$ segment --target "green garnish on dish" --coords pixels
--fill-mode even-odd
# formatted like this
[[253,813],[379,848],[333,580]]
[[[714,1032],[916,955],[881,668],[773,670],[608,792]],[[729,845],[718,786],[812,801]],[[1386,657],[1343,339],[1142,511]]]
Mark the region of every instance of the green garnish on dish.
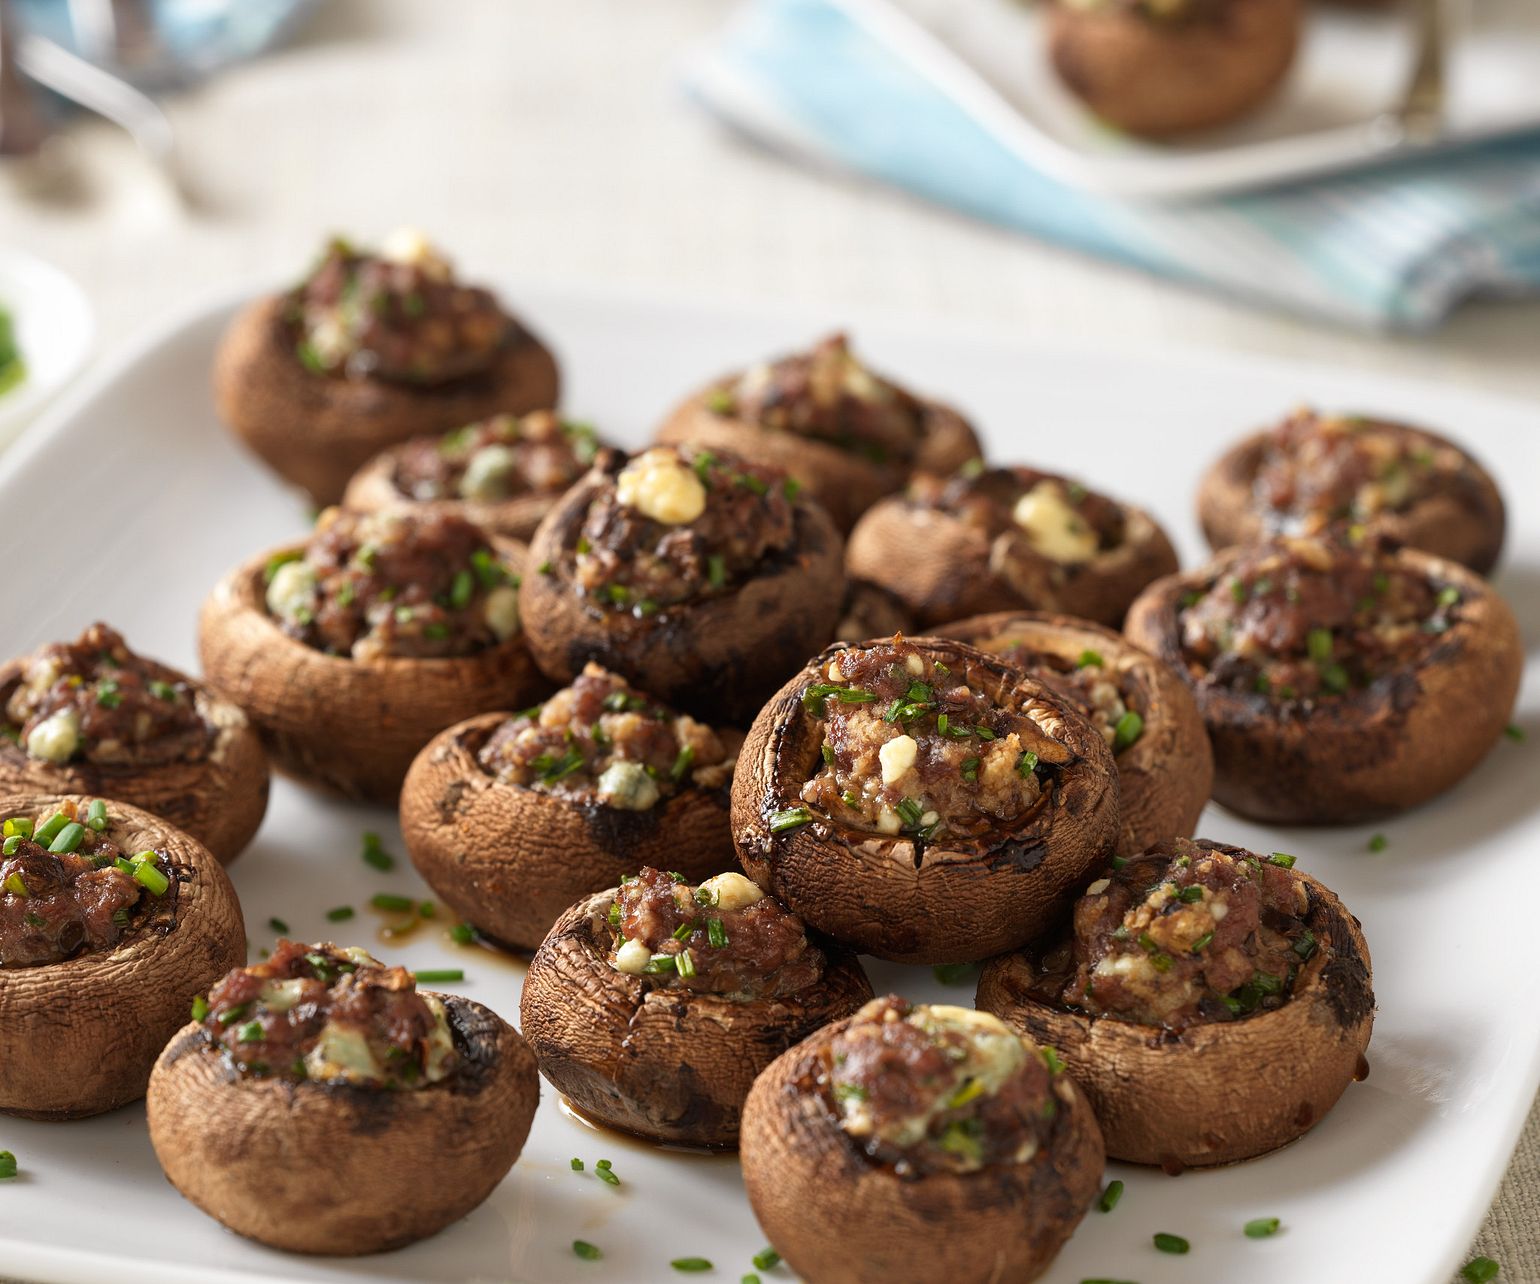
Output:
[[26,376],[26,366],[15,340],[14,325],[11,313],[0,304],[0,396],[22,383]]

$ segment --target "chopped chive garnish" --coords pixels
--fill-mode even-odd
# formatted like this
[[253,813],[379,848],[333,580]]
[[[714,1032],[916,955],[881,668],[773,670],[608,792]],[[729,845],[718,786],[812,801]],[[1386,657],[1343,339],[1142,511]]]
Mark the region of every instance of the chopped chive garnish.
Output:
[[362,858],[365,863],[380,871],[391,871],[395,865],[395,859],[384,847],[380,836],[374,832],[365,832],[363,836]]
[[1246,1237],[1255,1239],[1266,1238],[1276,1234],[1281,1226],[1281,1220],[1277,1217],[1267,1217],[1250,1220],[1244,1224],[1243,1231]]
[[696,976],[696,970],[690,950],[687,948],[675,956],[675,964],[678,975],[687,978]]
[[1086,649],[1081,652],[1077,664],[1078,668],[1103,666],[1104,662],[1102,655],[1093,649]]
[[1200,952],[1213,942],[1214,932],[1210,931],[1201,935],[1192,942],[1191,948],[1191,952],[1195,954]]
[[270,584],[278,571],[283,565],[301,560],[303,556],[303,550],[295,549],[274,554],[267,562],[264,571],[264,582]]
[[339,906],[327,911],[325,916],[329,922],[338,922],[345,921],[355,916],[355,910],[350,906]]
[[582,1240],[573,1240],[572,1245],[572,1251],[578,1257],[584,1260],[592,1261],[601,1259],[603,1255],[600,1249],[592,1243]]
[[720,919],[714,918],[708,920],[707,927],[709,944],[715,948],[722,948],[727,946],[729,939]]
[[461,569],[456,575],[452,583],[449,595],[450,605],[456,609],[463,610],[468,606],[475,592],[475,577],[472,571],[467,569]]
[[52,815],[40,826],[36,829],[33,835],[33,841],[45,847],[49,845],[67,825],[71,823],[69,816],[62,812],[57,812]]
[[1386,849],[1388,845],[1388,838],[1382,833],[1376,833],[1368,840],[1367,847],[1370,852],[1380,852]]
[[437,969],[435,970],[424,970],[413,973],[414,980],[423,983],[437,983],[460,982],[466,978],[463,969]]
[[570,1167],[572,1171],[580,1172],[584,1171],[585,1166],[582,1158],[574,1157],[570,1161]]
[[419,903],[417,908],[419,917],[425,919],[430,919],[436,917],[436,906],[434,902],[430,900],[426,900]]
[[799,806],[778,810],[772,813],[769,818],[769,827],[772,833],[782,833],[809,823],[813,820],[812,814],[806,806]]
[[1172,1254],[1185,1254],[1190,1251],[1190,1243],[1184,1237],[1164,1232],[1158,1232],[1153,1235],[1153,1244],[1159,1251]]
[[18,849],[21,843],[25,841],[21,835],[13,835],[5,838],[0,845],[0,854],[7,856],[13,855]]
[[288,935],[290,931],[289,925],[282,919],[275,917],[271,917],[268,921],[268,925],[271,930],[280,935]]
[[1279,852],[1273,852],[1267,859],[1273,865],[1285,868],[1292,868],[1296,862],[1296,857],[1290,854]]
[[1202,886],[1194,884],[1183,888],[1178,894],[1178,899],[1184,903],[1194,903],[1202,900]]
[[191,1019],[196,1022],[202,1022],[208,1015],[210,1010],[207,998],[202,995],[194,996],[191,1005]]
[[1038,765],[1039,757],[1035,752],[1029,750],[1023,752],[1016,765],[1017,773],[1024,778],[1032,774]]
[[673,938],[677,941],[683,941],[693,934],[695,927],[693,922],[688,921],[680,924],[673,933]]
[[745,1274],[740,1277],[740,1284],[762,1284],[761,1278],[758,1274],[750,1272]]
[[1460,602],[1461,596],[1459,589],[1451,585],[1441,589],[1436,599],[1437,605],[1441,608],[1446,608]]
[[610,1170],[612,1167],[612,1162],[606,1158],[596,1162],[596,1168],[600,1170]]
[[[595,1171],[594,1175],[602,1181],[612,1186],[618,1186],[622,1183],[620,1179],[609,1167],[596,1165]],[[602,1164],[606,1161],[599,1161]]]
[[1303,961],[1307,961],[1315,954],[1317,947],[1317,940],[1312,930],[1305,928],[1295,940],[1292,945],[1293,952]]
[[388,912],[406,912],[415,909],[415,903],[412,898],[398,894],[378,893],[371,898],[371,907]]
[[156,896],[162,895],[169,889],[169,879],[155,865],[151,860],[136,863],[133,876],[135,880]]
[[957,985],[967,983],[975,974],[975,964],[968,962],[936,964],[932,967],[933,975],[938,982],[945,985]]
[[1065,1070],[1065,1064],[1056,1048],[1049,1045],[1044,1045],[1038,1049],[1040,1054],[1051,1074],[1057,1076]]
[[33,823],[30,819],[22,818],[13,818],[5,821],[1,830],[6,838],[12,837],[31,838],[33,834]]
[[707,1259],[700,1257],[683,1257],[674,1259],[669,1263],[674,1270],[684,1273],[701,1273],[713,1270],[713,1264]]
[[1125,1184],[1121,1179],[1113,1179],[1102,1192],[1097,1205],[1103,1213],[1110,1212],[1116,1207],[1122,1196]]
[[1141,715],[1130,709],[1120,717],[1114,728],[1114,740],[1113,749],[1115,753],[1121,753],[1135,743],[1142,734],[1144,723]]
[[242,1025],[237,1032],[237,1040],[242,1043],[256,1042],[262,1040],[264,1036],[263,1028],[260,1022],[253,1020]]
[[980,760],[977,756],[964,759],[960,765],[960,773],[963,779],[971,783],[977,781],[977,774]]
[[105,801],[98,799],[92,801],[87,810],[84,824],[95,832],[105,831],[108,821]]
[[0,1179],[7,1179],[16,1178],[18,1171],[17,1160],[11,1151],[0,1151]]
[[471,924],[462,922],[450,928],[449,933],[451,940],[460,945],[471,945],[477,940],[477,931]]
[[727,581],[727,574],[725,560],[721,554],[713,554],[708,557],[707,565],[708,573],[708,581],[711,587],[718,589],[724,587]]
[[1472,1284],[1486,1284],[1497,1277],[1500,1271],[1500,1266],[1495,1260],[1484,1256],[1478,1256],[1463,1266],[1460,1273],[1462,1278]]
[[767,1246],[751,1258],[752,1266],[759,1270],[772,1270],[781,1262],[781,1256],[775,1248]]
[[1516,743],[1522,743],[1526,738],[1526,732],[1520,725],[1509,723],[1504,730],[1504,734],[1507,739]]
[[670,779],[676,783],[680,782],[690,770],[694,761],[695,752],[692,746],[686,745],[680,749],[672,766],[669,773]]

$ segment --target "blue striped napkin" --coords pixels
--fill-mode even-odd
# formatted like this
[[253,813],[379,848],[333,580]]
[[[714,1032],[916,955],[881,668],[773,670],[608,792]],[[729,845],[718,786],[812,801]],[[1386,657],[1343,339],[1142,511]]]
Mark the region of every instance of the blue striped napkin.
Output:
[[689,71],[688,88],[695,99],[734,127],[780,150],[868,174],[965,212],[1091,253],[1263,304],[1363,327],[1429,330],[1472,295],[1540,293],[1540,137],[1530,136],[1273,191],[1177,204],[1122,201],[1085,194],[1038,173],[1003,145],[957,101],[891,47],[878,27],[862,23],[835,0],[754,0]]

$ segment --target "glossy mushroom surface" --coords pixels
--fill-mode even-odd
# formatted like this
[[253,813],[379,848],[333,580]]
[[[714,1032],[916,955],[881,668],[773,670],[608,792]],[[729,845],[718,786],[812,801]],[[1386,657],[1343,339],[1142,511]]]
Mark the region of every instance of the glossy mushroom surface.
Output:
[[333,240],[305,279],[287,293],[260,298],[235,316],[216,353],[214,383],[219,416],[257,457],[320,504],[336,503],[352,475],[383,448],[422,434],[446,431],[498,413],[521,413],[557,404],[558,368],[549,350],[487,290],[459,282],[448,262],[417,233],[402,229],[373,251]]
[[1104,1164],[1103,1142],[1090,1106],[1050,1050],[1033,1047],[989,1014],[948,1006],[916,1006],[890,995],[873,1001],[849,1019],[826,1027],[778,1058],[756,1082],[745,1107],[741,1154],[748,1197],[765,1234],[800,1277],[832,1284],[881,1284],[894,1280],[1033,1280],[1046,1269],[1079,1222],[1099,1188]]
[[559,681],[571,680],[589,660],[622,674],[652,696],[712,721],[745,726],[780,681],[833,636],[845,595],[841,540],[826,514],[791,478],[722,451],[685,446],[652,448],[630,459],[608,452],[543,521],[532,542],[520,600],[531,649],[542,670]]
[[948,471],[980,453],[972,427],[953,409],[917,396],[869,369],[852,351],[844,335],[835,334],[802,351],[759,364],[722,379],[687,399],[667,419],[658,433],[658,442],[728,452],[793,476],[826,508],[841,531],[849,531],[863,512],[884,495],[899,489],[914,468]]
[[121,800],[154,813],[202,843],[226,865],[250,843],[265,813],[269,789],[268,761],[258,736],[241,710],[196,679],[132,652],[119,633],[97,622],[72,643],[54,643],[0,666],[0,793],[76,793]]
[[192,999],[245,956],[245,934],[239,903],[224,870],[201,844],[157,817],[123,803],[79,796],[29,793],[0,796],[0,1027],[5,1030],[5,1055],[0,1058],[0,1112],[40,1119],[74,1119],[111,1110],[143,1097],[154,1060],[167,1039],[185,1021]]
[[345,1256],[386,1251],[430,1236],[475,1209],[505,1176],[523,1148],[540,1092],[533,1056],[516,1031],[484,1006],[464,998],[419,992],[409,971],[382,966],[360,950],[280,940],[269,961],[229,973],[209,994],[204,1015],[177,1031],[156,1063],[146,1103],[151,1142],[168,1179],[188,1200],[235,1232],[284,1251]]
[[558,920],[529,967],[521,998],[521,1024],[545,1075],[584,1115],[609,1126],[661,1142],[716,1147],[736,1146],[744,1101],[756,1076],[793,1043],[833,1020],[848,1016],[873,996],[870,984],[853,953],[809,937],[802,922],[740,874],[726,873],[697,885],[675,881],[671,873],[644,868],[638,877],[576,904]]
[[500,414],[436,435],[417,437],[381,452],[353,475],[344,494],[342,504],[353,511],[369,512],[403,504],[429,507],[464,517],[491,534],[527,541],[544,516],[593,463],[600,445],[591,425],[561,418],[549,410],[522,415]]
[[1057,690],[964,643],[937,638],[895,639],[888,642],[830,647],[788,682],[757,717],[741,754],[733,785],[732,818],[741,861],[749,875],[817,929],[868,953],[899,961],[940,963],[981,959],[1024,943],[1047,925],[1087,874],[1110,854],[1119,830],[1117,770],[1105,740]]
[[520,624],[516,593],[523,548],[492,539],[459,517],[399,510],[361,515],[330,509],[309,540],[264,553],[239,567],[217,586],[202,608],[198,643],[208,681],[242,708],[259,731],[276,767],[302,781],[347,796],[394,803],[413,757],[438,731],[490,706],[523,707],[548,688],[528,652]]
[[917,474],[904,492],[875,504],[850,535],[846,565],[851,578],[870,581],[894,595],[925,629],[967,616],[1003,610],[1034,609],[1072,615],[1116,626],[1130,603],[1148,583],[1177,569],[1177,557],[1166,535],[1143,510],[1109,498],[1066,478],[1025,467],[987,468],[975,460],[952,474]]
[[1378,418],[1323,414],[1305,407],[1274,427],[1247,437],[1230,448],[1205,473],[1198,493],[1198,513],[1207,539],[1215,550],[1281,535],[1318,534],[1333,526],[1352,526],[1466,565],[1479,574],[1489,573],[1499,558],[1505,535],[1505,507],[1496,483],[1482,465],[1456,443],[1425,429]]
[[711,727],[658,704],[617,676],[590,663],[571,685],[521,714],[483,714],[440,733],[415,759],[402,790],[401,821],[407,847],[420,873],[450,907],[492,939],[523,949],[537,948],[559,915],[580,897],[608,888],[642,864],[666,866],[700,880],[736,865],[728,813],[729,785],[743,734]]
[[1084,890],[1068,926],[1038,945],[990,961],[979,980],[978,1003],[1028,1038],[1054,1045],[1096,1109],[1110,1157],[1178,1170],[1251,1158],[1291,1142],[1321,1120],[1355,1078],[1363,1078],[1374,1010],[1369,954],[1357,921],[1327,888],[1294,867],[1292,855],[1260,855],[1227,845],[1178,838],[1109,869]]
[[1412,550],[1320,536],[1287,538],[1225,552],[1204,568],[1153,584],[1129,612],[1127,637],[1178,671],[1192,688],[1215,751],[1215,799],[1240,814],[1278,823],[1349,823],[1406,810],[1450,788],[1470,771],[1504,732],[1517,694],[1524,656],[1513,612],[1485,582],[1462,566]]
[[1141,852],[1160,839],[1192,833],[1211,794],[1214,774],[1213,757],[1202,718],[1192,694],[1178,674],[1113,631],[1072,617],[1006,612],[954,622],[939,631],[999,657],[1066,693],[1103,737],[1114,756],[1118,772],[1121,830],[1115,853],[1126,856]]

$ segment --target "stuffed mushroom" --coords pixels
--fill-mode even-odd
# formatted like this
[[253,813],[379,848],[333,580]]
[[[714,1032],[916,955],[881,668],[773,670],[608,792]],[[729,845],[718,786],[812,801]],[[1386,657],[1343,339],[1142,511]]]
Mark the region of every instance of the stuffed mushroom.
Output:
[[490,706],[521,707],[547,689],[523,642],[517,595],[522,547],[493,540],[462,518],[439,512],[395,510],[363,515],[329,509],[309,539],[260,556],[233,571],[205,602],[200,621],[200,654],[209,681],[247,712],[279,768],[301,780],[351,797],[393,802],[414,756],[438,731]]
[[840,539],[824,510],[785,475],[718,450],[684,446],[653,448],[629,459],[608,451],[545,519],[533,538],[520,600],[531,650],[544,673],[562,682],[574,678],[591,659],[624,676],[653,697],[710,719],[744,726],[784,677],[833,636],[845,593]]
[[918,397],[871,371],[851,350],[844,335],[836,334],[803,351],[765,362],[718,381],[679,405],[662,427],[657,440],[666,444],[691,444],[711,450],[730,452],[796,477],[829,512],[842,532],[849,530],[866,507],[899,488],[914,468],[948,471],[980,453],[973,429],[954,409]]
[[0,1028],[5,1029],[5,1054],[0,1059],[0,1112],[41,1119],[73,1119],[107,1111],[144,1097],[152,1066],[167,1038],[182,1024],[193,998],[246,955],[241,910],[225,871],[201,844],[158,818],[127,804],[82,796],[29,793],[0,796]]
[[616,887],[582,900],[562,915],[537,953],[525,979],[521,1001],[521,1024],[546,1078],[586,1116],[615,1128],[662,1142],[719,1147],[736,1146],[743,1103],[756,1076],[787,1048],[828,1022],[849,1016],[872,997],[872,989],[853,953],[812,939],[801,921],[742,874],[724,873],[694,885],[678,874],[645,868]]
[[847,1021],[828,1026],[779,1057],[756,1082],[745,1107],[741,1154],[744,1180],[753,1210],[767,1236],[799,1276],[825,1284],[882,1284],[894,1280],[1030,1281],[1045,1271],[1098,1193],[1104,1164],[1103,1140],[1090,1106],[1051,1048],[1032,1046],[991,1015],[957,1007],[914,1005],[892,995],[870,1002]]
[[447,904],[487,936],[514,947],[534,949],[563,911],[581,896],[605,889],[641,863],[660,864],[700,879],[735,865],[727,795],[743,733],[713,728],[659,704],[614,674],[590,663],[571,685],[524,712],[483,714],[442,732],[417,756],[403,786],[400,823],[416,868]]
[[523,415],[501,414],[460,427],[441,435],[418,437],[383,451],[356,473],[347,485],[342,504],[353,511],[373,511],[401,504],[431,506],[469,519],[490,533],[526,541],[559,498],[593,463],[600,445],[591,425],[563,419],[548,410]]
[[980,979],[977,1003],[1029,1038],[1054,1045],[1096,1109],[1110,1157],[1177,1170],[1244,1160],[1286,1144],[1320,1121],[1354,1079],[1363,1077],[1374,1012],[1369,956],[1357,921],[1327,888],[1293,867],[1292,855],[1265,855],[1201,840],[1174,839],[1131,859],[1121,859],[1087,886],[1062,930],[1025,950],[990,961]]
[[1063,83],[1100,119],[1131,134],[1159,138],[1226,124],[1254,110],[1274,94],[1294,62],[1302,30],[1303,0],[1055,0],[1049,11],[1047,33],[1050,60]]
[[39,792],[89,794],[122,800],[157,815],[204,844],[223,863],[229,863],[250,843],[265,813],[269,789],[268,762],[256,732],[239,708],[183,673],[132,652],[117,631],[96,622],[72,643],[55,643],[0,666],[0,793]]
[[941,632],[999,657],[1066,694],[1105,739],[1114,756],[1118,772],[1121,826],[1116,854],[1131,855],[1166,837],[1191,834],[1210,796],[1214,774],[1213,757],[1201,715],[1187,685],[1169,668],[1110,630],[1073,618],[1027,613],[1003,613],[957,621]]
[[155,1064],[147,1104],[150,1139],[168,1179],[186,1198],[229,1229],[275,1248],[302,1253],[353,1255],[394,1249],[433,1234],[476,1208],[511,1169],[528,1134],[540,1091],[533,1056],[516,1031],[485,1007],[467,999],[419,991],[410,971],[382,965],[362,950],[280,940],[267,961],[228,972],[194,1006],[192,1022],[179,1029]]
[[750,876],[815,928],[866,953],[897,961],[940,963],[978,960],[1023,944],[1048,924],[1087,874],[1110,854],[1119,834],[1118,773],[1106,740],[1059,690],[963,643],[940,638],[896,639],[829,648],[786,684],[758,716],[743,748],[733,784],[732,819],[741,862]]
[[1204,476],[1198,496],[1198,513],[1207,539],[1216,550],[1281,534],[1318,534],[1334,525],[1358,527],[1463,564],[1484,575],[1497,563],[1506,531],[1503,500],[1491,475],[1459,445],[1424,429],[1362,416],[1325,415],[1302,408],[1274,428],[1249,436],[1227,451]]
[[987,468],[977,459],[952,474],[917,474],[904,494],[883,500],[866,513],[849,538],[846,570],[854,578],[872,581],[897,597],[924,628],[991,611],[1030,609],[1057,612],[1116,627],[1133,599],[1150,582],[1177,569],[1177,557],[1165,533],[1143,510],[1110,499],[1066,478],[1025,467]]
[[334,239],[305,280],[284,294],[260,299],[238,314],[223,338],[215,361],[214,384],[220,418],[273,470],[323,505],[338,501],[350,476],[383,448],[421,434],[445,431],[496,413],[518,413],[555,406],[558,390],[557,366],[547,348],[486,289],[460,283],[448,262],[418,233],[405,228],[388,237],[377,253]]
[[1524,654],[1511,609],[1478,576],[1452,562],[1374,541],[1301,536],[1230,550],[1199,571],[1171,577],[1151,586],[1130,611],[1126,632],[1132,641],[1173,667],[1191,686],[1214,746],[1216,800],[1240,814],[1278,823],[1352,823],[1404,810],[1445,791],[1469,772],[1503,733],[1517,694]]

